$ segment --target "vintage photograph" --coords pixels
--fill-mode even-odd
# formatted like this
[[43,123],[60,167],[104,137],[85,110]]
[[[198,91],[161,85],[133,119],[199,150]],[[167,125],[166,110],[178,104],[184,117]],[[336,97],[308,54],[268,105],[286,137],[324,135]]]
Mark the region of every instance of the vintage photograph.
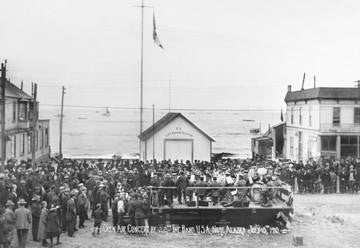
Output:
[[41,0],[0,0],[0,248],[34,248],[47,247],[70,248],[157,248],[210,247],[288,248],[295,247],[324,248],[358,248],[360,244],[360,2],[355,0]]

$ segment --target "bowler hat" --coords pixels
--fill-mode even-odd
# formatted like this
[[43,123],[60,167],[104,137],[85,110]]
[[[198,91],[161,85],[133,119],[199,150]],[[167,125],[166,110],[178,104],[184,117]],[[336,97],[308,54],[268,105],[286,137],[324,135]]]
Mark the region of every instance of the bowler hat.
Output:
[[14,206],[15,205],[13,201],[12,200],[8,200],[5,205],[6,206]]
[[19,205],[25,205],[27,203],[22,197],[18,202]]

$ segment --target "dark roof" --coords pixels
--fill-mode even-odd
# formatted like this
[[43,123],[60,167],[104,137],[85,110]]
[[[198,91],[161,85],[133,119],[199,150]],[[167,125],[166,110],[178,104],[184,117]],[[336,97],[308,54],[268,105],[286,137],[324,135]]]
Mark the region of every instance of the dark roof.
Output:
[[211,137],[204,132],[193,123],[180,113],[173,113],[169,112],[159,120],[156,122],[155,122],[153,126],[151,126],[140,134],[138,137],[143,141],[149,139],[152,135],[156,133],[160,130],[178,117],[181,117],[196,129],[212,141],[214,141]]
[[[26,100],[31,100],[32,98],[32,97],[20,89],[15,85],[12,83],[8,81],[6,81],[5,90],[5,97],[18,98]],[[1,95],[0,93],[0,97],[1,99]],[[1,92],[1,87],[0,90]]]
[[287,102],[306,100],[318,99],[345,100],[360,100],[360,88],[344,88],[332,87],[334,88],[328,87],[317,87],[319,88],[314,88],[297,91],[289,92],[288,91],[284,100]]

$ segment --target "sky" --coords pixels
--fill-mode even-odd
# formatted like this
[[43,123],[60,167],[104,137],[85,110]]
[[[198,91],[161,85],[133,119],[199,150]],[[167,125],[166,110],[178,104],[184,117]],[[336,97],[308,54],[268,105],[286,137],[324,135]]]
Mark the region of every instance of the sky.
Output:
[[[145,0],[144,31],[144,107],[169,108],[169,84],[171,84],[171,108],[246,109],[279,109],[285,107],[284,99],[289,83],[295,91],[301,89],[302,73],[306,72],[305,88],[313,87],[313,75],[317,77],[317,86],[336,86],[353,87],[360,76],[360,0],[250,0]],[[84,0],[0,0],[0,60],[8,59],[8,77],[17,85],[24,81],[24,87],[29,93],[32,81],[38,84],[38,97],[41,104],[60,104],[62,84],[66,87],[65,105],[124,107],[138,108],[140,100],[140,51],[141,17],[140,0],[106,0],[102,1]],[[152,12],[155,11],[158,35],[164,50],[155,45],[152,39]]]

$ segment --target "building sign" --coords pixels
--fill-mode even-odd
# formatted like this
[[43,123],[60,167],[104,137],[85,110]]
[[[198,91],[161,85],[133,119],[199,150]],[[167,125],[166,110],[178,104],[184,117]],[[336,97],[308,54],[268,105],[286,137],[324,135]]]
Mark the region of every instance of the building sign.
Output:
[[191,137],[193,137],[193,135],[187,132],[181,130],[181,128],[176,128],[176,130],[174,131],[172,131],[166,134],[165,136],[168,137],[174,135],[183,135]]

